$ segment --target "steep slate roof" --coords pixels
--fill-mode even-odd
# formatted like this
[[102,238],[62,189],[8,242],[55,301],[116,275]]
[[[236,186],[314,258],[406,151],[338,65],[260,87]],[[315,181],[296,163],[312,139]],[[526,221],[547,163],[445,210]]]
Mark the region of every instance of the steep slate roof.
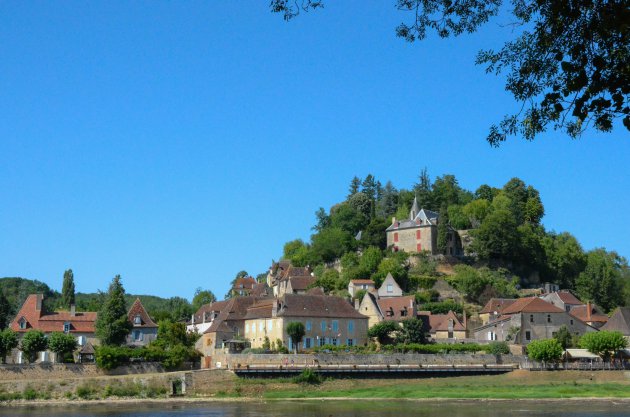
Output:
[[298,294],[286,294],[280,299],[281,306],[277,314],[278,317],[312,317],[335,318],[346,318],[367,319],[367,317],[357,312],[351,304],[343,298],[333,296]]
[[603,314],[601,309],[597,306],[593,304],[590,305],[591,311],[591,316],[589,320],[588,315],[587,305],[582,305],[574,307],[569,311],[570,315],[584,322],[593,322],[606,323],[609,319],[607,315]]
[[210,333],[220,331],[221,325],[228,320],[232,321],[243,320],[247,313],[247,309],[258,300],[256,297],[247,296],[245,297],[236,297],[226,301],[226,303],[220,311],[218,316],[214,320],[212,324],[204,333]]
[[501,314],[502,310],[514,303],[516,299],[491,298],[482,309],[479,314],[493,313],[496,312]]
[[[138,297],[134,302],[128,312],[128,318],[129,320],[135,328],[141,327],[144,328],[157,328],[158,326],[150,317]],[[139,314],[140,318],[141,324],[136,324],[135,319]]]
[[310,276],[297,276],[289,277],[288,280],[291,286],[291,289],[295,291],[304,291],[312,284],[316,281],[316,277]]
[[385,230],[387,231],[405,229],[410,228],[414,228],[422,226],[430,226],[437,225],[438,220],[439,216],[438,213],[428,210],[424,209],[420,209],[414,219],[397,220]]
[[[73,316],[71,312],[57,312],[47,313],[43,311],[43,294],[30,294],[21,307],[16,316],[10,325],[10,328],[19,332],[25,332],[31,329],[37,329],[47,333],[55,331],[63,331],[65,323],[70,323],[70,333],[95,333],[95,323],[97,316],[97,312],[76,312]],[[19,322],[23,317],[27,321],[27,325],[26,329],[20,329]]]
[[601,330],[617,331],[621,332],[625,336],[630,336],[630,307],[618,307],[609,319],[608,322],[601,327]]
[[[380,298],[376,299],[376,302],[380,311],[383,316],[384,320],[402,321],[409,318],[413,318],[414,314],[413,313],[415,300],[415,296],[401,296],[399,297],[394,297]],[[406,316],[401,315],[403,311],[406,311]],[[388,315],[388,311],[393,314]]]
[[510,314],[525,313],[564,313],[564,310],[536,297],[525,298],[517,299],[515,302],[503,309],[502,314],[506,315]]

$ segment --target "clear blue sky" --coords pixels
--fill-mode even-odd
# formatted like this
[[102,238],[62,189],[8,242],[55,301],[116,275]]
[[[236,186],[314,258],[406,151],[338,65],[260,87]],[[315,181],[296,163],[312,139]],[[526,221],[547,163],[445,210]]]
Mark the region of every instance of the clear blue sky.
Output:
[[73,268],[78,292],[105,290],[114,274],[121,274],[127,292],[191,298],[196,287],[208,288],[221,297],[239,269],[258,274],[281,256],[283,243],[296,237],[308,240],[316,209],[344,199],[351,176],[371,173],[384,183],[389,179],[399,188],[410,188],[425,165],[432,176],[453,173],[464,187],[473,190],[482,183],[500,187],[514,175],[539,189],[547,212],[543,220],[546,228],[574,233],[586,249],[603,246],[629,257],[630,145],[627,131],[618,128],[613,134],[587,133],[580,141],[572,141],[559,132],[551,132],[532,143],[515,139],[495,150],[484,141],[489,126],[518,107],[504,91],[504,80],[487,74],[473,63],[478,49],[499,46],[511,33],[500,17],[478,34],[444,41],[432,36],[422,43],[408,44],[394,36],[394,27],[407,17],[394,9],[393,2],[329,1],[325,10],[303,15],[288,24],[268,10],[268,0],[252,2],[166,1],[75,2],[15,1],[0,2],[0,276],[39,279],[60,290],[63,270]]

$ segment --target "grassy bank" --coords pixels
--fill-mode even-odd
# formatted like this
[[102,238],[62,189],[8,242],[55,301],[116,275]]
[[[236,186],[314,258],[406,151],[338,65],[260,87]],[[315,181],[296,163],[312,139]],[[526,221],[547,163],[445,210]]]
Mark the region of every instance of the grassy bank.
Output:
[[630,372],[582,372],[578,371],[556,372],[539,372],[517,371],[506,375],[394,380],[360,380],[356,379],[338,380],[328,380],[316,385],[297,384],[279,380],[273,381],[247,380],[239,382],[232,392],[221,392],[219,396],[260,397],[266,399],[312,399],[316,398],[397,399],[420,399],[443,398],[472,399],[516,399],[611,398],[630,398]]

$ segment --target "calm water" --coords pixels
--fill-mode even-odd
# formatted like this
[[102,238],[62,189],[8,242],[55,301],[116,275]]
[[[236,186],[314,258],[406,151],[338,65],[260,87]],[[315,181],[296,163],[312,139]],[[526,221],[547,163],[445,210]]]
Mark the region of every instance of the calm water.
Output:
[[560,416],[584,416],[613,417],[630,416],[630,403],[591,401],[570,401],[563,403],[544,403],[511,401],[501,402],[484,402],[454,401],[449,403],[398,401],[369,401],[363,402],[357,401],[347,402],[314,401],[310,402],[228,403],[195,405],[185,404],[158,404],[137,406],[121,405],[101,406],[39,407],[0,408],[0,416],[31,417],[176,417],[263,417],[280,416],[303,417],[403,417],[410,416],[453,417]]

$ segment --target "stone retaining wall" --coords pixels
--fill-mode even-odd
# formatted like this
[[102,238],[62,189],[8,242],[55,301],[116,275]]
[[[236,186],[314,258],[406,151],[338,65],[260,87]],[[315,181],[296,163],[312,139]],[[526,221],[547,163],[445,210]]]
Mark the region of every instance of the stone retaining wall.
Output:
[[44,363],[12,365],[0,365],[0,381],[17,380],[59,379],[70,378],[83,378],[96,377],[110,375],[127,375],[136,374],[159,373],[165,372],[164,368],[158,363],[148,362],[144,363],[133,364],[108,371],[101,370],[94,364],[62,364]]

